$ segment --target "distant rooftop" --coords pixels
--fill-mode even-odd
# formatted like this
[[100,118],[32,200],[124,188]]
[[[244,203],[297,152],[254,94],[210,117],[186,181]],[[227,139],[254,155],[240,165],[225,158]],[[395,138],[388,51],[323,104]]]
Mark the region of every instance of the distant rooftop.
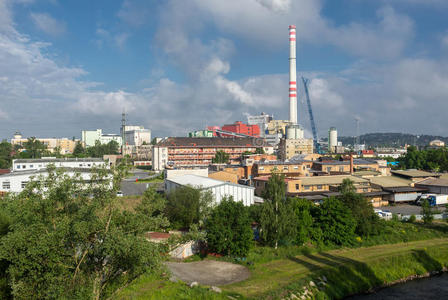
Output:
[[440,177],[440,174],[434,173],[429,172],[420,170],[413,169],[409,169],[407,170],[391,170],[391,173],[402,177],[413,178],[436,177]]
[[429,178],[422,181],[421,181],[415,183],[416,185],[435,186],[444,186],[444,187],[448,186],[448,179],[446,178]]
[[100,158],[44,158],[42,159],[15,159],[14,158],[13,163],[43,163],[50,162],[48,163],[61,162],[104,162],[104,160]]
[[412,183],[412,181],[408,179],[401,178],[397,176],[378,176],[370,178],[369,179],[371,183],[385,188],[394,187],[410,186]]
[[[325,160],[327,161],[314,161],[315,164],[328,165],[349,165],[350,163],[350,161],[346,160],[342,161],[338,160],[329,161]],[[358,165],[373,164],[378,164],[376,163],[378,162],[369,160],[361,159],[354,159],[353,161],[354,165]]]
[[170,137],[165,139],[164,139],[157,144],[157,146],[168,147],[202,147],[206,146],[215,147],[227,147],[231,146],[236,147],[258,147],[267,146],[263,138],[241,137],[234,138],[214,137]]

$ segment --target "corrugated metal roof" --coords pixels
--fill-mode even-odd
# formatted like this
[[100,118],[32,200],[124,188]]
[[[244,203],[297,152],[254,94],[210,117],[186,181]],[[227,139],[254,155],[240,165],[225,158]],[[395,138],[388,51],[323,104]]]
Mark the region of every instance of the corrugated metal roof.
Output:
[[391,170],[391,173],[402,176],[407,177],[414,178],[423,177],[427,177],[440,176],[440,174],[433,173],[420,170],[408,169],[410,170]]
[[448,179],[446,178],[429,178],[422,181],[416,182],[415,185],[420,185],[437,186],[448,186]]
[[356,183],[368,182],[368,180],[366,179],[354,176],[346,175],[336,175],[332,176],[324,176],[302,177],[296,178],[301,180],[302,185],[310,185],[327,184],[331,185],[336,184],[341,184],[343,180],[347,178]]
[[371,183],[382,187],[393,187],[410,186],[412,182],[411,180],[406,179],[395,176],[377,176],[379,177],[375,177],[369,178],[369,179]]
[[187,186],[185,185],[190,185],[197,188],[201,187],[202,188],[209,188],[227,184],[228,185],[238,186],[241,187],[254,189],[255,188],[244,185],[235,184],[210,178],[191,174],[187,174],[187,175],[178,176],[174,178],[166,180],[177,184]]

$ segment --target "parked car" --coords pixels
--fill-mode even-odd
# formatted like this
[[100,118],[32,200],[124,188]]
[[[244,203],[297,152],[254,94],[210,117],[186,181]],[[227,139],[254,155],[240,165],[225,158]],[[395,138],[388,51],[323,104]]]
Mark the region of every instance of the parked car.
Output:
[[117,191],[116,196],[119,197],[123,197],[123,195],[122,191]]

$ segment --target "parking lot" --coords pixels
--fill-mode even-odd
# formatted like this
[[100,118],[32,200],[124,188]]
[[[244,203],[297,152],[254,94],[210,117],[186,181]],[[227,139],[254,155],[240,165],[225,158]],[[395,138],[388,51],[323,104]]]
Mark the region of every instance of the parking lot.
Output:
[[[421,214],[421,206],[414,205],[408,204],[398,204],[394,206],[387,206],[377,208],[380,209],[384,211],[389,211],[395,214],[408,215],[417,215]],[[444,207],[446,206],[439,206],[438,209],[439,211],[444,212],[446,208]]]

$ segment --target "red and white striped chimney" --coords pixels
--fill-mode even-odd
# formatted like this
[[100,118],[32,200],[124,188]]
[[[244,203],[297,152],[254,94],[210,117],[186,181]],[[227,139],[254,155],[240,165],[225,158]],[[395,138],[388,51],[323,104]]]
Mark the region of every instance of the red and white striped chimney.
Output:
[[290,122],[293,124],[297,124],[298,120],[297,119],[297,96],[296,61],[296,25],[289,25],[289,39],[290,49],[289,64],[290,68],[289,73],[289,93],[290,115]]

